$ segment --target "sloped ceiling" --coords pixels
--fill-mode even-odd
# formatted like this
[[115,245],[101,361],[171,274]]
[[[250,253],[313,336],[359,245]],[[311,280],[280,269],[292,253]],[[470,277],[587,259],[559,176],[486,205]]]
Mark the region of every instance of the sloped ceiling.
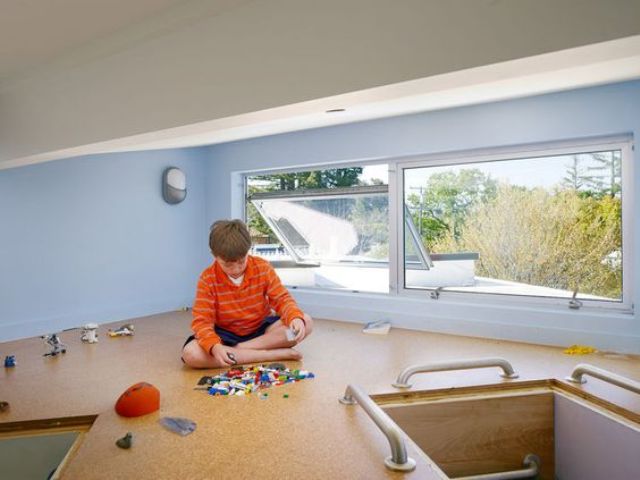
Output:
[[[95,44],[108,38],[136,28],[140,28],[143,22],[162,16],[167,18],[179,16],[179,11],[191,2],[187,0],[57,0],[3,0],[0,4],[0,84],[14,77],[27,74],[70,52]],[[219,1],[209,1],[211,7],[220,12],[234,5],[246,4],[246,1]],[[166,30],[167,24],[156,23],[156,33]],[[147,28],[146,35],[150,35],[151,29]]]
[[[0,63],[4,80],[0,85],[0,169],[91,153],[210,144],[263,135],[403,114],[639,78],[640,4],[637,0],[611,0],[604,2],[541,0],[322,0],[138,0],[134,2],[87,0],[3,2],[0,29]],[[5,14],[4,3],[23,5],[14,9],[14,19]],[[345,112],[327,115],[326,110],[345,107]],[[47,4],[42,13],[34,8]]]

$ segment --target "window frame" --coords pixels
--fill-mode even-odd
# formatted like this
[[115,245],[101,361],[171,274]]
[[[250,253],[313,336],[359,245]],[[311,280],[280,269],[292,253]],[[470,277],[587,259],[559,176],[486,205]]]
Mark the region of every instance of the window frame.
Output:
[[350,294],[360,294],[387,297],[433,300],[441,299],[445,303],[464,305],[479,305],[489,307],[517,307],[567,312],[569,302],[567,298],[524,295],[453,291],[446,288],[442,289],[426,288],[405,288],[404,255],[404,171],[413,168],[475,164],[503,160],[513,160],[586,153],[597,151],[621,150],[622,184],[622,242],[623,260],[622,301],[606,301],[590,300],[578,297],[582,304],[577,311],[633,313],[634,307],[635,278],[633,272],[636,254],[634,247],[635,218],[633,214],[635,191],[633,164],[633,138],[630,134],[518,145],[409,156],[398,156],[361,161],[356,160],[316,164],[298,165],[294,167],[265,169],[253,169],[236,173],[239,184],[235,194],[242,194],[242,208],[236,211],[247,221],[248,181],[250,176],[289,173],[312,170],[358,167],[388,164],[389,246],[389,293],[361,292],[357,290],[342,292],[320,287],[294,287],[297,291]]
[[[632,313],[634,285],[633,270],[635,253],[633,249],[633,233],[635,229],[635,221],[632,212],[634,194],[633,187],[632,157],[633,146],[632,139],[628,137],[610,137],[590,140],[583,140],[527,145],[518,147],[489,149],[481,151],[454,152],[441,155],[431,155],[397,163],[396,186],[396,202],[400,205],[404,205],[405,170],[417,168],[468,165],[505,160],[531,159],[537,157],[560,156],[614,150],[621,150],[622,186],[621,198],[622,204],[622,248],[623,256],[622,297],[620,301],[603,301],[580,298],[580,291],[577,298],[582,303],[579,309],[592,309]],[[407,288],[405,284],[404,257],[404,232],[399,225],[397,235],[397,282],[399,295],[414,298],[418,297],[443,298],[458,303],[515,306],[568,308],[570,298],[548,297],[530,295],[498,294],[482,292],[455,291],[455,287],[438,289],[437,294],[433,296],[434,288]]]
[[[382,159],[375,160],[342,162],[302,165],[294,167],[267,169],[258,169],[232,173],[238,183],[232,182],[239,188],[232,195],[232,211],[241,213],[240,218],[246,223],[248,219],[248,205],[251,201],[248,182],[249,177],[330,169],[363,167],[375,165],[387,165],[388,175],[387,191],[389,231],[389,246],[388,263],[389,275],[396,270],[392,265],[396,260],[396,253],[392,248],[396,235],[395,222],[390,222],[393,216],[392,211],[396,191],[391,187],[391,160]],[[397,295],[396,285],[389,282],[389,288],[387,292],[379,292],[353,289],[345,290],[319,286],[312,287],[284,284],[287,288],[310,293],[314,292],[346,294],[356,294],[378,296],[387,298],[391,295]],[[316,266],[314,262],[302,260],[300,262],[294,261],[293,264],[305,268],[309,266]],[[240,209],[233,208],[234,200],[240,193],[242,197],[242,204]],[[369,264],[360,264],[358,268],[384,268],[373,262]],[[313,197],[323,196],[319,191],[315,190]],[[331,197],[333,189],[328,189],[326,196]],[[343,187],[346,188],[358,188],[356,187]],[[343,192],[337,195],[345,194]]]
[[[247,193],[246,200],[247,204],[252,203],[257,211],[275,234],[281,241],[285,248],[296,264],[303,265],[307,265],[315,263],[319,266],[321,264],[315,259],[303,258],[293,245],[287,235],[282,231],[259,203],[262,200],[282,199],[298,201],[303,200],[312,200],[338,198],[357,198],[361,196],[386,196],[388,201],[388,185],[367,185],[365,186],[340,187],[322,190],[320,189],[302,189],[298,192],[294,191],[281,191],[263,192],[249,195]],[[374,264],[382,263],[372,260],[365,260],[358,262],[345,259],[341,263],[331,262],[322,262],[329,265],[334,264],[349,265],[349,263],[357,263],[360,267],[364,264]]]

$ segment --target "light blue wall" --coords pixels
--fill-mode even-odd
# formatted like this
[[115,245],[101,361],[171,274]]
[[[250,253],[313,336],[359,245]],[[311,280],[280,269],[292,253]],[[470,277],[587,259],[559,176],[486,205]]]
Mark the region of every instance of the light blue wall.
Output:
[[[208,218],[227,217],[238,212],[238,171],[387,158],[489,148],[613,135],[632,134],[635,139],[640,135],[640,81],[623,83],[494,103],[278,135],[212,146],[209,151],[209,182],[219,187],[206,192]],[[390,318],[404,327],[553,344],[586,343],[617,350],[640,352],[640,330],[638,316],[580,311],[532,309],[511,307],[499,309],[491,305],[467,305],[446,301],[411,300],[362,294],[348,295],[335,293],[299,292],[295,294],[305,308],[315,315],[363,322],[383,318]],[[640,182],[640,169],[635,168],[632,185],[637,193]],[[634,250],[640,249],[638,228],[636,223]],[[635,272],[640,272],[639,254],[633,262]],[[635,300],[640,299],[640,282],[636,281]],[[633,211],[638,210],[637,194]]]
[[[196,277],[210,259],[207,247],[208,225],[216,219],[228,217],[242,205],[237,171],[309,165],[487,148],[608,135],[631,134],[636,138],[640,133],[640,81],[502,102],[260,138],[204,148],[89,156],[0,171],[0,340],[29,336],[94,322],[106,322],[171,310],[192,303]],[[434,301],[362,294],[357,295],[300,291],[295,294],[305,309],[316,316],[362,322],[388,317],[401,327],[556,344],[585,343],[608,349],[640,352],[640,329],[637,316],[583,311],[578,312],[457,303],[444,299]],[[187,173],[189,193],[184,203],[171,206],[161,200],[160,180],[163,169],[171,164],[183,168]],[[633,186],[638,192],[640,169],[634,169]],[[636,223],[634,250],[638,252],[640,235]],[[636,254],[633,271],[640,272],[640,262]],[[636,281],[635,299],[640,298],[640,282]]]
[[[198,275],[208,260],[206,251],[207,233],[205,214],[205,149],[184,149],[88,156],[0,171],[0,340],[30,336],[95,322],[101,323],[176,309],[191,304]],[[188,193],[185,201],[177,205],[164,203],[161,194],[162,171],[168,166],[176,166],[184,170],[187,176]]]

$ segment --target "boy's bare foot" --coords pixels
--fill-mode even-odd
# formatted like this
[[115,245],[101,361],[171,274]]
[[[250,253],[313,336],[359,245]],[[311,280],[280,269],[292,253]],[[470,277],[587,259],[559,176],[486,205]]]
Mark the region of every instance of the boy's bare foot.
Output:
[[[231,347],[227,347],[227,351],[233,354],[233,359],[238,365],[243,364],[267,362],[282,360],[288,360],[297,361],[302,359],[301,353],[291,348],[279,348],[268,350],[264,350],[244,349]],[[183,359],[186,364],[193,368],[226,368],[231,366],[232,362],[225,363],[221,363],[214,357],[208,354],[194,341],[186,345],[183,350]]]
[[292,360],[297,361],[303,358],[302,354],[296,350],[292,348],[283,348],[279,349],[267,350],[275,356],[272,360]]
[[276,348],[278,349],[263,350],[241,349],[235,349],[234,353],[238,364],[249,363],[267,362],[281,360],[290,360],[297,361],[302,359],[302,354],[292,348]]
[[[253,363],[269,362],[281,360],[288,360],[297,361],[302,359],[302,354],[292,348],[279,348],[267,350],[241,349],[242,348],[229,348],[231,349],[237,365]],[[219,365],[225,367],[226,365]]]

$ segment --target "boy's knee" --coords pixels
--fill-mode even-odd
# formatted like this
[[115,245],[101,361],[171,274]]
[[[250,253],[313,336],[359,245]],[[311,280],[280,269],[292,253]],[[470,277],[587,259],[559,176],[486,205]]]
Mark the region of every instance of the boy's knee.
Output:
[[[192,368],[203,368],[202,354],[205,352],[199,352],[201,349],[196,342],[192,341],[183,348],[182,355],[182,359],[186,365]],[[195,345],[196,348],[194,348],[194,343]]]

